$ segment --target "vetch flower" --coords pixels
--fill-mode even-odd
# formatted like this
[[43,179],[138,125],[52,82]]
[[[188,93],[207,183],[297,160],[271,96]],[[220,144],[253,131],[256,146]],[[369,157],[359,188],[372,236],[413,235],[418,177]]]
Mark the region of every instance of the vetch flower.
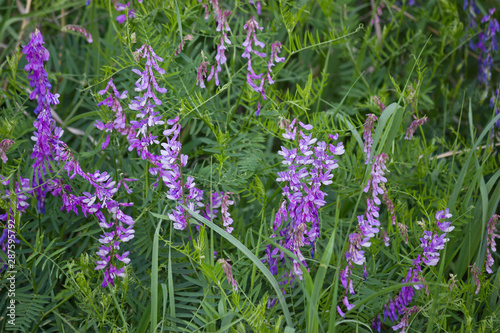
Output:
[[487,273],[493,273],[491,268],[494,264],[494,260],[491,252],[496,252],[496,243],[495,238],[500,238],[500,234],[495,233],[497,230],[496,224],[497,225],[500,216],[495,214],[490,218],[487,227],[487,234],[486,257],[486,261],[485,265]]
[[119,15],[116,19],[119,24],[123,24],[128,18],[132,19],[135,18],[135,10],[133,9],[129,9],[130,5],[130,1],[126,3],[128,4],[115,3],[115,10],[120,11],[126,11],[126,13],[124,14]]
[[233,290],[234,291],[238,291],[238,288],[237,283],[233,276],[232,272],[232,268],[229,262],[230,262],[230,258],[225,260],[221,258],[222,259],[218,259],[218,264],[219,262],[222,266],[223,270],[226,275],[227,280],[230,285],[232,286]]
[[38,118],[34,122],[35,132],[31,139],[35,142],[31,158],[34,159],[33,166],[32,186],[38,201],[38,212],[45,213],[45,198],[47,189],[47,185],[44,181],[45,176],[49,171],[46,166],[50,160],[54,160],[54,147],[62,133],[59,128],[55,134],[56,127],[55,123],[50,112],[50,105],[55,105],[59,103],[58,99],[59,95],[50,93],[51,85],[48,80],[48,75],[44,67],[44,61],[49,60],[49,53],[43,46],[43,37],[39,30],[35,30],[29,43],[23,47],[23,52],[26,56],[28,63],[24,68],[28,73],[28,79],[33,90],[30,95],[30,99],[36,99],[38,104],[34,111]]
[[179,45],[177,49],[174,53],[174,56],[176,56],[180,55],[185,44],[185,41],[188,40],[193,40],[193,35],[189,34],[182,39],[180,44]]
[[372,132],[374,128],[374,122],[378,120],[376,116],[373,114],[368,114],[368,117],[365,122],[364,127],[363,139],[364,141],[364,151],[366,154],[366,159],[365,164],[368,164],[371,158],[371,149],[373,142]]
[[6,153],[11,146],[15,143],[13,140],[7,139],[5,139],[0,142],[0,158],[2,159],[3,163],[7,163],[8,159]]
[[479,276],[481,275],[481,272],[479,268],[477,267],[475,261],[473,265],[469,265],[471,273],[473,275],[476,286],[475,294],[477,294],[480,292],[481,284]]
[[427,121],[427,117],[425,115],[423,118],[417,119],[414,115],[415,120],[411,123],[410,127],[407,129],[405,139],[410,140],[411,140],[418,126],[420,126],[426,122]]
[[88,43],[92,43],[93,41],[92,36],[86,29],[81,26],[75,25],[66,25],[60,30],[63,31],[73,31],[78,33],[79,34],[83,35],[86,39]]
[[[291,123],[286,126],[286,131],[283,135],[284,139],[293,140],[293,148],[289,149],[283,146],[278,153],[283,157],[283,164],[287,167],[286,171],[278,172],[277,182],[283,183],[283,197],[273,223],[274,234],[270,238],[282,237],[278,243],[292,252],[297,258],[292,260],[293,269],[282,276],[287,278],[287,282],[291,282],[295,276],[302,280],[302,267],[307,267],[301,248],[306,245],[310,245],[314,256],[315,240],[320,237],[319,220],[319,209],[326,204],[325,198],[327,194],[321,190],[321,186],[331,184],[333,170],[338,167],[336,156],[345,153],[341,142],[335,145],[320,141],[305,132],[311,130],[313,126],[304,124],[299,122],[301,129],[297,138],[296,118]],[[267,262],[271,271],[274,275],[278,275],[278,261],[284,263],[286,259],[285,254],[270,245],[266,248]]]

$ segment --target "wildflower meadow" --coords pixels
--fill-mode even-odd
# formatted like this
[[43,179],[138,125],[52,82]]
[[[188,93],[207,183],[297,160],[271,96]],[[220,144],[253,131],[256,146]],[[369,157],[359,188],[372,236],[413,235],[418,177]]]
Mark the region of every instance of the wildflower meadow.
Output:
[[498,49],[500,2],[496,0],[129,0],[0,0],[0,332],[310,332],[500,332],[500,204],[500,56]]

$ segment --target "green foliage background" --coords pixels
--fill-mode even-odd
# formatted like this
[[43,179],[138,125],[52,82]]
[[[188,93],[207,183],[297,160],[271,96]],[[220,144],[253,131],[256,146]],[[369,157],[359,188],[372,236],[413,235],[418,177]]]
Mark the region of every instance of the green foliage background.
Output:
[[[220,1],[222,8],[231,10],[228,61],[221,75],[221,86],[217,88],[211,81],[204,90],[195,85],[196,71],[204,54],[214,64],[216,31],[213,19],[205,22],[203,5],[197,1],[133,1],[137,18],[119,26],[111,1],[93,0],[87,8],[84,1],[30,1],[30,11],[24,11],[14,1],[0,0],[0,82],[0,137],[17,141],[8,151],[9,163],[1,165],[0,175],[10,178],[30,177],[34,103],[30,100],[20,45],[25,45],[35,28],[40,29],[51,56],[46,65],[53,91],[61,94],[56,120],[65,131],[64,138],[85,171],[108,171],[117,180],[127,176],[140,179],[132,185],[133,193],[119,196],[118,201],[135,202],[128,212],[136,220],[134,240],[126,244],[132,260],[126,275],[113,289],[101,289],[102,272],[94,270],[100,230],[97,219],[61,212],[59,198],[49,197],[46,215],[37,214],[35,198],[28,213],[15,220],[19,240],[16,299],[17,329],[24,332],[185,332],[371,332],[370,323],[399,289],[413,258],[420,252],[421,221],[430,225],[436,211],[450,207],[454,227],[438,266],[423,271],[431,293],[417,292],[413,304],[421,309],[411,320],[410,332],[495,332],[500,326],[499,255],[495,253],[494,274],[482,274],[480,294],[468,267],[474,263],[484,271],[487,221],[500,208],[499,131],[492,125],[498,118],[487,104],[492,93],[477,82],[477,54],[466,46],[479,32],[468,28],[468,19],[461,0],[419,1],[411,8],[406,1],[263,1],[262,16],[246,1]],[[168,90],[157,110],[167,119],[180,115],[182,152],[189,156],[189,173],[206,193],[213,191],[233,192],[235,204],[230,210],[235,228],[231,236],[221,230],[221,220],[210,223],[195,215],[192,224],[206,224],[191,240],[187,231],[175,231],[166,215],[173,207],[162,186],[153,187],[147,163],[128,150],[126,139],[115,135],[105,152],[100,147],[106,136],[93,126],[95,120],[109,121],[113,116],[109,110],[96,105],[103,98],[97,94],[112,77],[119,90],[129,90],[129,97],[123,105],[129,121],[135,114],[125,106],[137,94],[132,89],[137,78],[130,69],[145,66],[134,59],[133,52],[146,42],[165,60],[161,66],[167,73],[156,80]],[[283,169],[278,151],[282,144],[279,122],[293,117],[314,126],[313,133],[320,141],[337,132],[346,149],[331,185],[323,189],[329,196],[320,213],[321,234],[314,256],[308,255],[305,279],[285,288],[282,302],[268,309],[267,301],[276,297],[280,276],[273,277],[260,262],[272,234],[272,224],[282,193],[275,174]],[[369,113],[377,114],[373,150],[389,154],[387,191],[396,208],[396,221],[407,225],[410,242],[406,245],[382,203],[380,221],[392,239],[389,248],[376,238],[367,252],[368,279],[364,281],[359,266],[354,272],[356,294],[351,298],[356,307],[342,319],[335,310],[343,297],[337,275],[345,260],[348,234],[354,230],[356,217],[366,210],[364,189],[370,170],[364,163],[362,135],[364,121]],[[244,23],[254,15],[264,29],[257,37],[265,43],[268,55],[273,41],[281,41],[286,62],[272,68],[276,84],[266,88],[268,99],[263,103],[260,117],[254,115],[260,96],[246,84],[242,42],[245,38]],[[229,259],[240,291],[234,293],[212,252]],[[92,34],[95,43],[89,44],[80,35],[60,30],[66,24],[82,25]],[[414,116],[429,118],[410,141],[403,139]],[[6,324],[6,299],[2,288],[0,300],[0,332],[11,328]],[[177,58],[172,54],[186,34],[194,35]],[[258,72],[266,71],[266,60],[254,57],[253,67]],[[491,87],[498,87],[498,59],[495,55]],[[71,186],[79,195],[90,187],[74,181]],[[478,4],[483,14],[498,2],[484,1]],[[379,5],[385,6],[379,23],[371,24]],[[382,113],[373,100],[377,95],[388,108]],[[456,275],[456,287],[450,288],[450,274]],[[384,331],[392,331],[390,321],[385,321]],[[0,275],[4,289],[7,275]],[[68,177],[55,173],[51,177]]]

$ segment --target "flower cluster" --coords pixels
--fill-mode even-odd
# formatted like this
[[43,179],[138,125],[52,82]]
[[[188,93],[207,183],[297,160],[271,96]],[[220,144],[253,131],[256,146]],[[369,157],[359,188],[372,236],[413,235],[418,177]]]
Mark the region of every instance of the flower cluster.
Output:
[[202,53],[202,56],[203,58],[197,70],[197,74],[196,85],[199,85],[201,89],[202,88],[205,88],[204,78],[206,77],[207,73],[207,67],[209,63],[205,61],[204,62],[204,57]]
[[182,39],[180,44],[179,44],[177,49],[174,53],[174,56],[176,56],[180,55],[185,44],[186,40],[188,40],[192,41],[193,39],[193,35],[189,34]]
[[[166,88],[160,88],[153,74],[153,69],[160,74],[165,74],[164,70],[157,63],[164,60],[155,54],[151,46],[145,45],[135,52],[136,58],[146,58],[146,63],[144,72],[134,69],[135,73],[141,76],[137,81],[135,91],[144,93],[140,96],[136,96],[129,106],[131,110],[139,111],[136,116],[139,120],[131,121],[128,126],[119,100],[126,97],[126,91],[120,94],[111,79],[105,89],[100,91],[99,95],[104,95],[111,86],[112,90],[108,97],[98,104],[108,106],[117,114],[114,121],[105,124],[99,121],[94,125],[100,129],[109,132],[115,130],[126,136],[129,144],[128,150],[131,151],[135,149],[141,158],[150,162],[152,166],[149,170],[150,174],[157,176],[157,181],[152,185],[157,186],[160,179],[167,188],[167,198],[176,202],[176,206],[168,215],[172,221],[175,229],[182,230],[186,228],[189,215],[182,205],[198,213],[200,208],[204,206],[203,202],[203,191],[197,188],[193,177],[183,177],[182,168],[187,165],[188,157],[180,152],[181,148],[180,137],[181,127],[178,116],[165,122],[170,128],[163,131],[166,141],[161,146],[160,154],[154,154],[153,145],[159,145],[158,137],[151,133],[152,127],[165,124],[160,114],[153,109],[161,103],[155,92],[166,93]],[[228,199],[223,200],[224,194],[215,192],[212,196],[212,206],[202,213],[209,219],[217,214],[216,208],[222,207],[223,215],[223,222],[228,231],[233,229],[229,226],[232,222],[227,208],[233,202]],[[110,141],[108,136],[105,143]]]
[[416,259],[412,259],[412,267],[408,270],[407,274],[401,283],[413,283],[413,286],[404,286],[395,297],[390,299],[389,303],[384,305],[384,322],[388,318],[393,322],[398,321],[401,314],[403,316],[399,324],[393,326],[393,330],[401,329],[401,332],[405,332],[409,324],[408,320],[409,316],[418,312],[418,307],[407,308],[415,296],[415,291],[424,288],[424,278],[422,274],[422,263],[428,266],[435,266],[439,261],[439,250],[443,250],[444,246],[448,239],[444,238],[446,234],[454,229],[450,222],[444,220],[452,217],[447,207],[444,211],[439,211],[435,214],[437,230],[438,229],[445,233],[439,236],[437,232],[423,231],[423,238],[420,238],[423,255],[419,254]]
[[[187,206],[191,211],[199,212],[199,208],[205,206],[202,202],[203,198],[203,191],[195,188],[194,178],[188,176],[183,185],[182,167],[186,166],[188,159],[186,155],[180,154],[181,143],[178,141],[181,128],[179,122],[179,116],[174,119],[168,120],[167,124],[173,126],[172,128],[164,131],[163,134],[167,137],[167,142],[162,144],[160,167],[158,171],[168,189],[167,198],[177,202],[177,206],[168,215],[173,222],[174,229],[182,230],[186,228],[188,215],[186,210],[181,205]],[[184,188],[188,193],[184,193]]]
[[93,43],[92,35],[84,28],[82,26],[74,25],[66,25],[60,30],[65,31],[73,31],[78,33],[79,34],[83,35],[86,39],[88,43]]
[[238,289],[237,283],[233,276],[232,271],[232,267],[230,263],[230,259],[227,259],[225,260],[221,258],[222,259],[218,259],[218,263],[220,263],[226,276],[228,283],[232,285],[233,291],[237,291]]
[[[219,7],[218,0],[211,0],[210,2],[212,5],[213,13],[217,26],[216,31],[220,33],[220,41],[217,47],[215,61],[216,59],[216,66],[211,65],[211,70],[209,75],[206,80],[209,81],[214,77],[216,86],[219,86],[219,79],[218,75],[222,70],[222,65],[226,63],[227,59],[225,55],[226,45],[231,45],[231,42],[227,36],[227,32],[231,31],[228,22],[228,18],[232,13],[229,11],[224,11]],[[208,9],[209,8],[205,7],[206,12],[208,16]]]
[[[25,68],[29,73],[29,78],[38,95],[37,119],[34,123],[36,130],[33,137],[35,144],[32,156],[35,160],[34,167],[35,171],[32,181],[32,186],[37,197],[39,210],[44,213],[46,192],[50,192],[53,196],[61,196],[63,203],[61,210],[72,211],[78,215],[78,207],[80,207],[84,215],[94,214],[100,222],[100,226],[111,231],[102,236],[100,242],[107,248],[105,252],[102,246],[98,254],[101,260],[97,261],[97,269],[105,269],[103,287],[114,284],[114,277],[119,276],[124,276],[124,266],[118,269],[111,257],[114,255],[126,265],[129,261],[124,253],[120,256],[116,253],[122,242],[126,242],[133,238],[134,232],[133,228],[134,220],[129,216],[123,213],[119,206],[130,206],[132,203],[118,203],[112,197],[118,190],[112,178],[105,172],[85,173],[70,151],[68,146],[60,139],[64,131],[56,126],[50,112],[50,104],[57,104],[57,95],[52,95],[49,90],[50,86],[42,62],[48,60],[49,53],[43,46],[43,37],[37,29],[27,47],[22,47],[29,64]],[[45,166],[50,159],[62,165],[62,171],[66,171],[71,181],[77,174],[95,189],[95,194],[85,192],[79,197],[72,194],[70,185],[64,183],[61,177],[54,180],[43,181],[43,177],[52,170],[47,170]],[[107,221],[102,209],[107,209],[112,219]],[[33,93],[30,98],[36,98]],[[18,200],[23,196],[18,195]]]
[[[107,105],[115,114],[115,119],[104,124],[104,123],[100,121],[96,121],[94,125],[98,129],[107,133],[111,133],[114,130],[123,135],[127,135],[129,131],[130,126],[126,125],[126,117],[123,111],[123,109],[118,99],[123,99],[127,97],[127,91],[124,91],[120,94],[113,82],[112,77],[108,83],[105,89],[99,91],[98,95],[104,95],[108,90],[111,86],[112,91],[107,98],[102,101],[98,103],[98,106]],[[110,140],[110,136],[111,135],[107,134],[106,138],[101,147],[104,150],[108,145]]]
[[[251,52],[260,57],[266,57],[266,53],[259,52],[252,47],[252,44],[261,48],[265,47],[264,43],[257,40],[256,33],[257,29],[263,30],[256,21],[254,17],[253,17],[244,24],[244,29],[247,30],[247,35],[245,41],[241,44],[245,49],[242,55],[243,58],[247,58],[247,82],[254,91],[259,92],[264,100],[268,99],[265,94],[265,83],[267,79],[269,84],[275,83],[271,76],[272,68],[275,64],[275,62],[285,62],[284,58],[277,56],[281,51],[282,44],[278,41],[272,44],[270,57],[268,63],[267,74],[256,74],[252,66],[251,57]],[[261,106],[259,101],[258,104],[256,115],[259,115]],[[260,80],[260,84],[258,87],[253,80]]]
[[130,122],[131,126],[127,138],[130,144],[129,151],[136,149],[139,156],[143,159],[148,159],[155,162],[155,157],[148,148],[150,145],[159,143],[157,137],[150,133],[150,129],[155,126],[163,125],[164,121],[161,120],[161,115],[153,109],[163,103],[156,96],[155,91],[159,93],[166,93],[168,89],[159,86],[153,74],[153,69],[160,74],[164,74],[165,70],[159,67],[158,63],[163,61],[162,57],[157,56],[150,45],[144,44],[141,48],[134,52],[135,57],[146,59],[145,68],[143,72],[137,69],[132,69],[133,72],[140,76],[135,85],[135,91],[138,92],[146,91],[140,96],[136,96],[129,106],[130,109],[138,112],[136,116],[139,120]]
[[364,143],[364,152],[366,153],[366,157],[365,164],[368,164],[371,158],[371,148],[373,144],[373,141],[372,132],[374,128],[374,122],[378,120],[378,118],[373,114],[368,114],[368,117],[365,122],[364,127],[363,137]]
[[427,117],[425,115],[423,118],[417,119],[414,115],[415,119],[411,124],[409,128],[407,129],[405,139],[407,140],[411,140],[418,126],[420,126],[426,122],[427,121]]
[[[131,193],[124,181],[116,183],[107,172],[96,171],[92,173],[85,173],[64,142],[60,141],[57,146],[58,154],[58,161],[64,163],[63,169],[72,180],[77,174],[91,185],[96,193],[83,192],[81,196],[72,195],[70,185],[64,183],[59,179],[55,181],[50,181],[48,187],[53,196],[61,196],[63,204],[60,210],[72,211],[78,216],[78,206],[86,218],[88,214],[94,215],[98,220],[101,227],[106,230],[98,241],[102,244],[97,254],[99,258],[96,262],[96,270],[105,269],[102,287],[114,286],[114,281],[117,276],[123,277],[125,273],[125,267],[118,268],[119,261],[126,265],[130,262],[127,251],[121,254],[118,253],[121,243],[127,242],[134,238],[134,221],[132,217],[124,213],[120,207],[125,207],[133,205],[133,203],[122,203],[112,199],[122,183],[126,191]],[[108,212],[107,220],[103,210]]]
[[50,105],[54,105],[59,103],[59,94],[54,94],[50,93],[51,85],[48,80],[48,75],[44,67],[44,62],[48,61],[50,54],[44,47],[43,37],[38,28],[32,35],[28,44],[24,46],[22,51],[26,56],[27,64],[24,69],[28,74],[30,85],[33,89],[29,97],[37,100],[37,106],[34,111],[38,118],[34,122],[35,131],[32,139],[35,143],[31,157],[34,161],[33,166],[32,186],[38,201],[38,211],[44,213],[45,211],[45,199],[47,187],[44,181],[45,176],[49,171],[47,168],[48,162],[54,158],[52,146],[57,143],[59,137],[54,135],[53,132],[56,126],[51,114]]
[[[273,43],[271,47],[271,53],[270,58],[268,62],[268,69],[266,75],[262,76],[260,85],[257,90],[260,91],[261,95],[264,100],[268,100],[265,94],[265,85],[266,79],[270,85],[275,83],[271,76],[272,68],[275,65],[274,61],[279,62],[284,62],[285,58],[277,56],[279,52],[280,54],[282,45],[278,40],[277,42]],[[256,115],[259,115],[261,107],[259,100]]]
[[481,270],[477,267],[475,261],[474,264],[469,266],[470,268],[471,274],[473,275],[476,286],[475,294],[477,294],[480,292],[481,284],[479,276],[481,275]]
[[[278,234],[282,237],[278,243],[296,255],[298,260],[293,259],[293,269],[288,274],[287,278],[291,281],[295,275],[302,280],[302,273],[301,266],[307,266],[301,251],[301,246],[310,245],[314,248],[316,239],[320,237],[319,220],[319,209],[326,204],[325,198],[327,194],[321,190],[321,186],[331,184],[333,176],[332,171],[338,167],[337,160],[334,155],[343,155],[344,147],[341,141],[336,145],[323,141],[319,141],[306,132],[312,130],[313,126],[298,122],[301,128],[299,132],[300,137],[297,137],[296,118],[287,127],[283,137],[294,142],[295,148],[287,149],[283,145],[278,153],[283,157],[283,164],[287,166],[287,171],[278,172],[277,182],[286,184],[282,187],[283,193],[283,199],[274,220],[273,227],[274,233],[271,237],[276,238]],[[278,255],[279,249],[269,246],[266,251],[268,264],[272,273],[277,276],[278,270],[278,260],[284,265],[285,259],[283,251]],[[338,139],[338,135],[329,137],[334,141]],[[286,221],[290,222],[285,225],[281,224]]]
[[0,158],[2,159],[3,163],[7,163],[8,159],[7,155],[6,154],[7,150],[15,143],[13,140],[7,139],[5,139],[0,142]]
[[[349,248],[346,254],[347,265],[340,273],[340,277],[342,285],[346,292],[344,303],[349,311],[352,307],[348,306],[347,293],[355,294],[353,287],[352,274],[353,264],[360,265],[364,265],[366,259],[362,247],[371,247],[371,240],[375,235],[379,233],[380,222],[377,220],[379,216],[379,206],[381,202],[378,196],[384,193],[382,186],[388,180],[384,177],[386,168],[385,163],[388,158],[388,154],[383,153],[377,155],[371,169],[371,177],[368,181],[367,186],[362,190],[366,193],[370,193],[367,199],[367,208],[365,214],[358,216],[358,230],[349,235]],[[389,243],[389,238],[385,232],[382,239],[387,246]],[[337,309],[340,315],[344,317],[344,313],[338,305]],[[365,273],[365,280],[367,274]]]
[[234,194],[231,192],[225,192],[223,198],[222,197],[221,209],[223,224],[224,227],[226,227],[226,231],[230,234],[233,230],[233,227],[231,227],[232,222],[233,224],[233,219],[232,219],[228,210],[229,206],[234,204],[234,201],[230,200],[230,195]]
[[498,222],[500,216],[496,214],[490,218],[487,227],[487,236],[486,259],[486,271],[491,274],[493,272],[491,268],[494,264],[494,260],[492,256],[492,252],[496,252],[496,247],[495,238],[500,238],[500,234],[496,234],[497,228],[496,226]]
[[479,70],[478,79],[480,83],[484,84],[487,91],[489,87],[491,79],[491,70],[493,66],[493,59],[494,55],[498,50],[498,43],[496,33],[500,32],[500,27],[498,21],[494,18],[492,16],[496,9],[493,8],[489,10],[489,14],[484,16],[481,20],[481,24],[485,24],[486,28],[478,34],[478,41],[476,44],[472,43],[470,45],[471,49],[479,51]]
[[373,100],[377,106],[378,106],[381,111],[383,111],[387,108],[386,107],[378,96],[374,96],[373,99]]
[[443,233],[440,235],[435,231],[423,231],[423,237],[419,239],[421,242],[421,246],[424,251],[423,255],[424,257],[423,261],[426,265],[431,266],[435,266],[439,261],[439,252],[437,251],[444,249],[445,244],[449,240],[445,235],[456,227],[451,226],[451,222],[441,222],[441,220],[451,218],[452,214],[449,213],[448,207],[445,211],[440,211],[436,213],[435,218],[436,218],[438,227]]

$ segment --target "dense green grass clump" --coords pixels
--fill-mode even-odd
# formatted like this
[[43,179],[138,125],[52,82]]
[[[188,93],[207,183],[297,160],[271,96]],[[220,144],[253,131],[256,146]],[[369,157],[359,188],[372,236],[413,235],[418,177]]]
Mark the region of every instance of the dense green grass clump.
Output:
[[473,0],[407,1],[376,0],[368,1],[182,1],[134,0],[125,4],[103,0],[55,1],[0,2],[1,79],[0,113],[0,253],[1,265],[0,331],[45,332],[451,332],[500,332],[500,257],[496,250],[500,192],[500,117],[498,103],[497,2]]

